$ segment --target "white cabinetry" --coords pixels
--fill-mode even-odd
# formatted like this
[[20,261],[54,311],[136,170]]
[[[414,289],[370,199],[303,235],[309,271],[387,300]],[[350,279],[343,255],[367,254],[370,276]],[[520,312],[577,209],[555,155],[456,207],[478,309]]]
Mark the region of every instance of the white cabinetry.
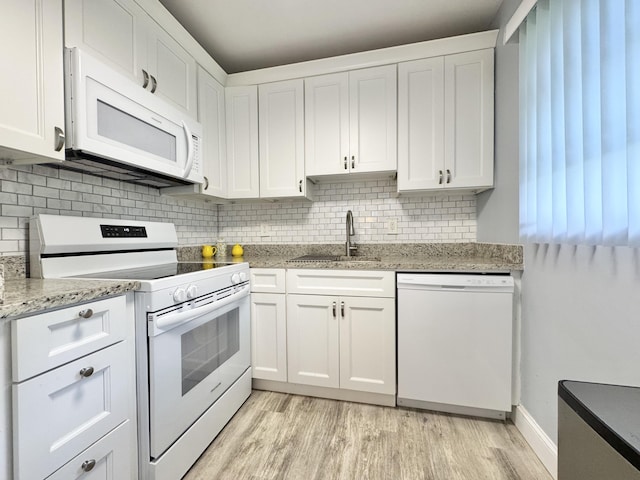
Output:
[[397,100],[396,87],[396,65],[388,65],[348,72],[305,78],[305,158],[306,174],[311,177],[342,175],[350,173],[395,172],[397,163],[396,148],[397,144],[396,131]]
[[391,395],[395,395],[395,272],[310,270],[297,269],[287,271],[287,332],[288,380],[292,383]]
[[251,334],[252,374],[253,378],[287,382],[287,345],[285,287],[285,269],[251,269]]
[[3,2],[0,18],[0,56],[3,60],[4,71],[0,78],[0,90],[2,94],[2,106],[0,110],[0,161],[20,160],[24,163],[49,160],[64,160],[64,110],[62,0],[9,0]]
[[241,86],[239,87],[226,87],[225,93],[227,149],[228,189],[227,195],[229,199],[240,198],[259,198],[259,192],[258,124],[258,103],[256,86]]
[[494,94],[493,49],[480,50],[408,62],[399,64],[398,111],[398,190],[402,192],[421,191],[439,189],[471,189],[480,191],[493,186],[493,128]]
[[260,174],[260,198],[286,197],[305,197],[307,193],[307,183],[305,175],[304,154],[304,84],[302,79],[258,85],[259,104],[259,152]]
[[132,313],[124,295],[18,319],[12,321],[13,385],[14,478],[19,479],[45,478],[56,472],[52,478],[76,478],[89,471],[97,478],[135,478],[136,466],[135,387]]
[[225,198],[227,193],[227,187],[225,109],[225,94],[224,87],[211,75],[202,68],[198,66],[198,119],[203,127],[204,155],[204,170],[205,184],[201,187],[204,194],[221,198]]
[[174,106],[196,118],[197,114],[197,97],[196,64],[195,59],[132,0],[65,0],[65,45],[69,47],[79,47],[130,77],[144,88],[168,101]]

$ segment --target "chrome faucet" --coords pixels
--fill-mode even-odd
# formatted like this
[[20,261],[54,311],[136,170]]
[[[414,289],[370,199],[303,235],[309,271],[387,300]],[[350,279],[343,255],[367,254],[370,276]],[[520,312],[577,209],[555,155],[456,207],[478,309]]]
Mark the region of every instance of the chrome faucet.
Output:
[[353,221],[353,215],[351,210],[348,210],[346,216],[346,256],[349,257],[354,254],[357,249],[355,242],[351,242],[351,238],[350,237],[354,235],[355,231]]

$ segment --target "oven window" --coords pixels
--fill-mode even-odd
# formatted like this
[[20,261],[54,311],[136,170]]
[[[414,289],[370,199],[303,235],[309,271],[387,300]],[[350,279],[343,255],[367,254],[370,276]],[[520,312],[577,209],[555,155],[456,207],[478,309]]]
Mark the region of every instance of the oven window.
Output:
[[182,389],[183,396],[207,377],[226,361],[239,351],[240,346],[239,331],[239,309],[238,308],[219,316],[204,324],[181,335]]

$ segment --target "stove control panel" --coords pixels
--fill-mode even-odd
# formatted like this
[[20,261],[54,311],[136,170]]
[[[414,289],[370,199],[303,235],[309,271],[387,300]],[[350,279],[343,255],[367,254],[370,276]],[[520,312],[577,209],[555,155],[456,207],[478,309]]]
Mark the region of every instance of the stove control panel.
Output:
[[185,301],[187,296],[187,291],[183,288],[178,288],[174,291],[173,296],[173,300],[177,303],[181,303]]
[[146,227],[142,226],[133,226],[111,225],[105,225],[101,224],[100,226],[103,239],[104,238],[147,238],[147,234]]

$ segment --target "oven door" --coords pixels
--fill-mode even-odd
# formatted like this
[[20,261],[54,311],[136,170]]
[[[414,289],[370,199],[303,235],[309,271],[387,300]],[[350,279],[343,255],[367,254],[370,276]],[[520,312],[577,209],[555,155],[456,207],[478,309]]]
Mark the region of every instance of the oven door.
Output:
[[250,329],[249,285],[245,286],[229,297],[193,310],[193,316],[185,318],[185,312],[178,313],[180,321],[157,321],[157,314],[149,315],[150,456],[156,459],[193,424],[250,366]]

